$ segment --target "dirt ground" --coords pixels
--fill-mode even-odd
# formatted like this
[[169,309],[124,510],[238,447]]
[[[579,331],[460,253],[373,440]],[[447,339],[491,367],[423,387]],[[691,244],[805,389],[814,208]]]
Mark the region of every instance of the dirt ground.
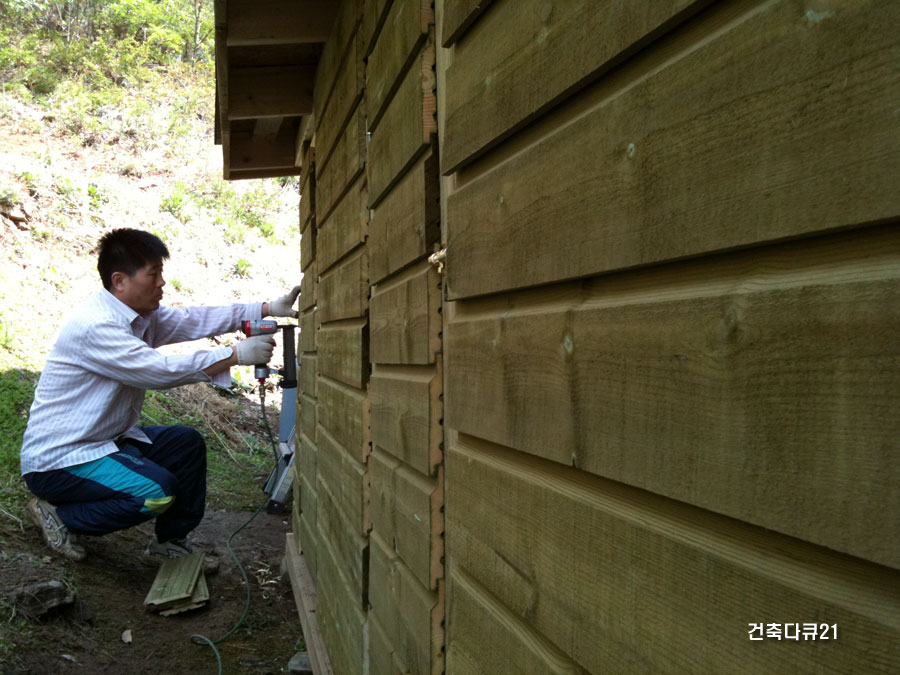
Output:
[[[21,644],[0,668],[1,673],[66,673],[136,675],[218,672],[212,648],[192,643],[189,636],[199,633],[214,641],[228,633],[244,613],[246,592],[239,569],[225,546],[227,538],[253,514],[226,510],[209,512],[194,533],[194,542],[220,560],[219,571],[207,577],[211,598],[207,607],[164,618],[144,609],[143,601],[156,575],[157,565],[142,554],[152,535],[152,523],[99,538],[81,538],[89,554],[86,560],[76,563],[49,555],[36,527],[28,522],[16,536],[3,536],[4,548],[0,555],[1,591],[52,580],[62,580],[75,596],[76,603],[55,608],[41,618],[17,617],[8,628],[15,628],[13,640]],[[290,657],[305,646],[289,580],[280,573],[286,533],[290,530],[289,514],[269,514],[264,510],[232,540],[232,546],[246,572],[250,587],[250,606],[241,627],[217,647],[221,655],[224,673],[285,673]],[[130,631],[131,643],[123,641],[124,631]]]

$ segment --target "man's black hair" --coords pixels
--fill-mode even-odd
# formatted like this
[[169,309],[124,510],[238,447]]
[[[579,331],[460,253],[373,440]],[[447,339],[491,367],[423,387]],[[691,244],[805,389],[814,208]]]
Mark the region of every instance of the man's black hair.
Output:
[[132,278],[146,263],[160,261],[169,258],[169,252],[165,244],[157,236],[145,231],[129,228],[119,228],[111,231],[102,236],[98,244],[98,262],[97,267],[104,287],[109,291],[112,287],[111,277],[114,272],[123,272]]

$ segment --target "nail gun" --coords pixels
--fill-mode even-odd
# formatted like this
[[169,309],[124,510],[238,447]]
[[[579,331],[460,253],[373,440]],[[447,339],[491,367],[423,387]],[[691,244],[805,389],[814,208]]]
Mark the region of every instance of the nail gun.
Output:
[[[248,337],[273,334],[283,329],[283,345],[284,367],[277,373],[281,375],[282,401],[279,428],[279,438],[275,454],[276,464],[262,490],[271,497],[266,509],[270,513],[285,512],[285,505],[290,495],[292,487],[292,478],[291,469],[294,459],[295,428],[297,400],[297,365],[294,336],[296,326],[292,324],[279,324],[273,320],[244,320],[241,331]],[[271,372],[267,363],[254,365],[254,376],[260,383],[261,404],[263,408],[263,420],[271,437],[264,411],[265,382]]]

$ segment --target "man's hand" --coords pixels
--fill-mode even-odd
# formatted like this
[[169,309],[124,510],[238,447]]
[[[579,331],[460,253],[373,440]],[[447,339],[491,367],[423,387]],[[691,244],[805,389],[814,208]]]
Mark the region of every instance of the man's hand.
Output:
[[268,315],[278,317],[290,317],[297,318],[298,312],[292,309],[293,304],[295,303],[300,292],[301,287],[297,285],[286,294],[276,300],[268,302]]
[[235,347],[237,359],[239,365],[249,365],[264,364],[270,361],[274,351],[275,341],[271,335],[259,335],[247,338],[237,343]]

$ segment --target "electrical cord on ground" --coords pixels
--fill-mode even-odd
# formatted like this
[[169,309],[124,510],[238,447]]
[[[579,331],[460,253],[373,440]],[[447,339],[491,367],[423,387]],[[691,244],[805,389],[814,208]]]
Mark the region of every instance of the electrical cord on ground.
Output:
[[[226,547],[237,565],[243,580],[246,592],[244,608],[241,616],[235,625],[225,634],[216,640],[212,640],[200,634],[194,634],[190,636],[190,640],[193,644],[209,646],[213,651],[217,661],[218,675],[222,675],[222,665],[221,656],[216,646],[232,635],[243,623],[249,611],[251,597],[250,584],[246,572],[231,545],[232,539],[242,530],[253,521],[256,517],[268,504],[269,495],[247,521],[230,534],[226,542]],[[265,402],[265,391],[264,384],[260,382],[260,397],[261,411],[263,423],[272,446],[275,457],[275,469],[277,470],[278,460],[277,445],[266,417]]]

